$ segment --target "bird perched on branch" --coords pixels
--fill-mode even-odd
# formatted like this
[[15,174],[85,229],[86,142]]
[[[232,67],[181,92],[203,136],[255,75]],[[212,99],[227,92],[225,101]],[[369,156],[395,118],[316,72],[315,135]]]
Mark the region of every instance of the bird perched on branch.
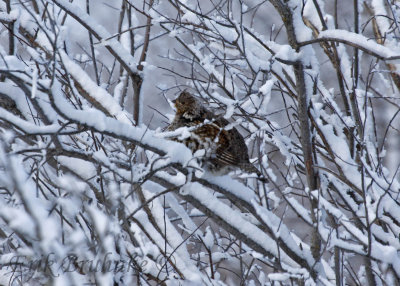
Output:
[[237,129],[230,125],[228,121],[210,111],[195,97],[185,90],[173,101],[176,108],[176,116],[166,130],[173,131],[182,127],[188,127],[190,134],[188,137],[182,140],[174,139],[183,143],[194,152],[201,149],[205,150],[205,154],[202,159],[206,166],[212,173],[221,174],[225,174],[234,169],[239,168],[247,173],[255,173],[261,178],[261,173],[249,160],[248,149],[242,136]]

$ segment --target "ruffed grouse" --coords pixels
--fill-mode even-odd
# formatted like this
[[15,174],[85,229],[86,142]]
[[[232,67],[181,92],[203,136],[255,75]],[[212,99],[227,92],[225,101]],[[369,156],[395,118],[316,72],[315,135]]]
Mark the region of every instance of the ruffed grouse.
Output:
[[183,91],[173,102],[176,108],[176,116],[166,130],[173,131],[182,127],[188,127],[191,135],[184,140],[174,139],[183,143],[194,152],[203,148],[206,153],[202,159],[204,166],[212,172],[218,174],[225,174],[238,167],[247,173],[255,173],[261,178],[261,174],[257,168],[249,162],[248,149],[242,136],[236,128],[230,126],[228,121],[206,109],[201,102],[187,91]]

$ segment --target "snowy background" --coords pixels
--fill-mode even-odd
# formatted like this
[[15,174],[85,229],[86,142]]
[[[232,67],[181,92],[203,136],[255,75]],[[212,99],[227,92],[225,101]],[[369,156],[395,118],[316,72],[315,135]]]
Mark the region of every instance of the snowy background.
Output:
[[[3,0],[0,6],[0,285],[400,285],[399,127],[400,97],[400,4],[394,0],[221,0],[120,0],[110,1],[88,0]],[[211,110],[229,120],[245,137],[252,162],[270,182],[263,182],[238,170],[222,177],[209,174],[185,145],[167,139],[164,130],[175,114],[171,101],[185,88],[194,94]]]

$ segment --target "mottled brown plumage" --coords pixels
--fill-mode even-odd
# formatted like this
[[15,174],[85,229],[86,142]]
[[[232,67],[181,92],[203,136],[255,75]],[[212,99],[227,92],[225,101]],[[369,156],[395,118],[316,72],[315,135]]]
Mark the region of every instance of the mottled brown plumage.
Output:
[[202,149],[206,151],[203,160],[204,165],[211,171],[218,174],[224,174],[236,168],[239,168],[248,173],[255,173],[260,177],[260,173],[249,161],[248,150],[243,137],[235,127],[226,128],[230,123],[223,118],[217,116],[213,113],[205,108],[201,102],[187,91],[183,91],[174,102],[176,109],[176,114],[174,119],[167,130],[172,131],[182,127],[187,127],[191,128],[189,137],[183,140],[176,140],[186,144],[193,152]]

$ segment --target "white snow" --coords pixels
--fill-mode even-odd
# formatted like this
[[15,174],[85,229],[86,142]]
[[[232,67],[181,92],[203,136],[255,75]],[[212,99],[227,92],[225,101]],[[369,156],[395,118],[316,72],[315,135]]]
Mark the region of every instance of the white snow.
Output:
[[65,67],[68,72],[80,85],[92,100],[96,101],[96,104],[100,105],[110,113],[110,115],[115,116],[119,120],[125,123],[129,124],[131,122],[129,121],[130,115],[125,111],[123,111],[121,107],[117,101],[104,89],[98,86],[78,64],[71,60],[65,52],[59,51],[60,56],[63,63]]
[[357,45],[361,49],[367,52],[370,52],[378,56],[383,58],[400,57],[400,48],[393,49],[395,48],[390,49],[384,46],[378,44],[373,40],[369,39],[363,35],[351,32],[344,30],[325,30],[320,33],[318,38],[322,39],[339,40]]

